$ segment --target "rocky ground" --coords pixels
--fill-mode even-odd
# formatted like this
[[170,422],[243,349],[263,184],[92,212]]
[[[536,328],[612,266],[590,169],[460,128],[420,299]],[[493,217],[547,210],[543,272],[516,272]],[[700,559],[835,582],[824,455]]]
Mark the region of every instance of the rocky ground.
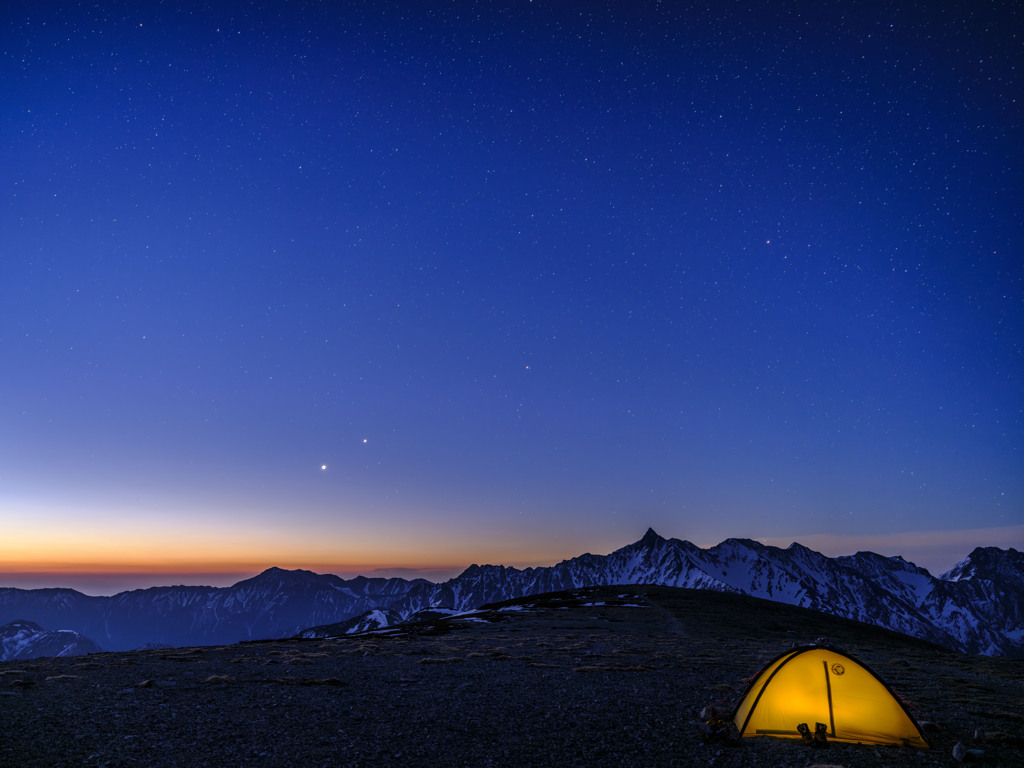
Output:
[[[613,587],[525,599],[473,617],[424,625],[413,631],[316,641],[284,640],[215,647],[145,651],[0,663],[0,766],[192,768],[362,766],[587,766],[658,766],[908,768],[960,765],[952,755],[955,744],[985,751],[978,765],[1024,767],[1024,662],[961,655],[880,630],[791,607],[745,597],[658,587]],[[932,750],[835,744],[817,751],[790,740],[755,738],[736,744],[706,740],[699,713],[709,704],[729,705],[763,664],[788,647],[823,639],[856,655],[916,707]]]

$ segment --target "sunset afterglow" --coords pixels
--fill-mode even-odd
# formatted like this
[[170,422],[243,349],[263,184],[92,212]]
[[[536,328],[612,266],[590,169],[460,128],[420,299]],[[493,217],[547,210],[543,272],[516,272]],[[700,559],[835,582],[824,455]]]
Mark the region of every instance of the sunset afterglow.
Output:
[[4,187],[0,227],[0,586],[68,586],[94,593],[177,582],[226,584],[274,566],[343,574],[451,577],[470,564],[546,565],[587,552],[608,553],[641,537],[646,529],[708,547],[732,536],[844,555],[864,548],[906,558],[939,573],[979,546],[1024,547],[1024,248],[1018,28],[995,5],[945,12],[943,4],[888,8],[793,4],[541,3],[180,4],[21,4],[2,13]]

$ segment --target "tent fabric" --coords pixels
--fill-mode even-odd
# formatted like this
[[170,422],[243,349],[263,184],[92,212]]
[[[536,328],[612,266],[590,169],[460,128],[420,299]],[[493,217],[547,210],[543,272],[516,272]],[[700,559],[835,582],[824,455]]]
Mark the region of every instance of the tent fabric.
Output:
[[913,718],[889,688],[866,666],[847,654],[830,647],[810,646],[788,650],[773,660],[757,675],[735,710],[733,718],[741,736],[771,736],[787,738],[801,738],[796,726],[806,722],[813,732],[816,723],[825,723],[829,740],[851,743],[903,745],[924,748],[929,747]]

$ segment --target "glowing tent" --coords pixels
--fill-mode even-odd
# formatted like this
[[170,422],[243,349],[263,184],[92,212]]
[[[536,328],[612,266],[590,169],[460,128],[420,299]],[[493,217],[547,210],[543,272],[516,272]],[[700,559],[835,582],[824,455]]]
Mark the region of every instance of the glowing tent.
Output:
[[847,654],[828,647],[808,646],[789,650],[773,660],[758,674],[738,705],[733,718],[741,736],[770,736],[786,738],[802,738],[797,725],[807,724],[812,733],[817,723],[823,723],[828,740],[851,743],[904,745],[925,748],[929,747],[913,718],[891,690],[868,668]]

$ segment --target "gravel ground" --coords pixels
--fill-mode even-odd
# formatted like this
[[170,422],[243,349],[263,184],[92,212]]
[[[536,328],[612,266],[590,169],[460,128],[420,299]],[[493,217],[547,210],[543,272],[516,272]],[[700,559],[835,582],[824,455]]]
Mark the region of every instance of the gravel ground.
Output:
[[[326,640],[283,640],[215,647],[142,651],[0,663],[0,766],[178,767],[461,766],[651,766],[910,768],[959,765],[952,755],[956,742],[984,751],[980,765],[1024,767],[1024,662],[960,655],[881,630],[751,598],[657,587],[614,587],[521,600],[475,617],[423,625],[414,631]],[[704,740],[699,714],[708,704],[728,705],[764,663],[790,646],[824,639],[855,654],[919,709],[932,750],[833,744],[826,750],[812,750],[795,741],[758,738],[731,744]]]

